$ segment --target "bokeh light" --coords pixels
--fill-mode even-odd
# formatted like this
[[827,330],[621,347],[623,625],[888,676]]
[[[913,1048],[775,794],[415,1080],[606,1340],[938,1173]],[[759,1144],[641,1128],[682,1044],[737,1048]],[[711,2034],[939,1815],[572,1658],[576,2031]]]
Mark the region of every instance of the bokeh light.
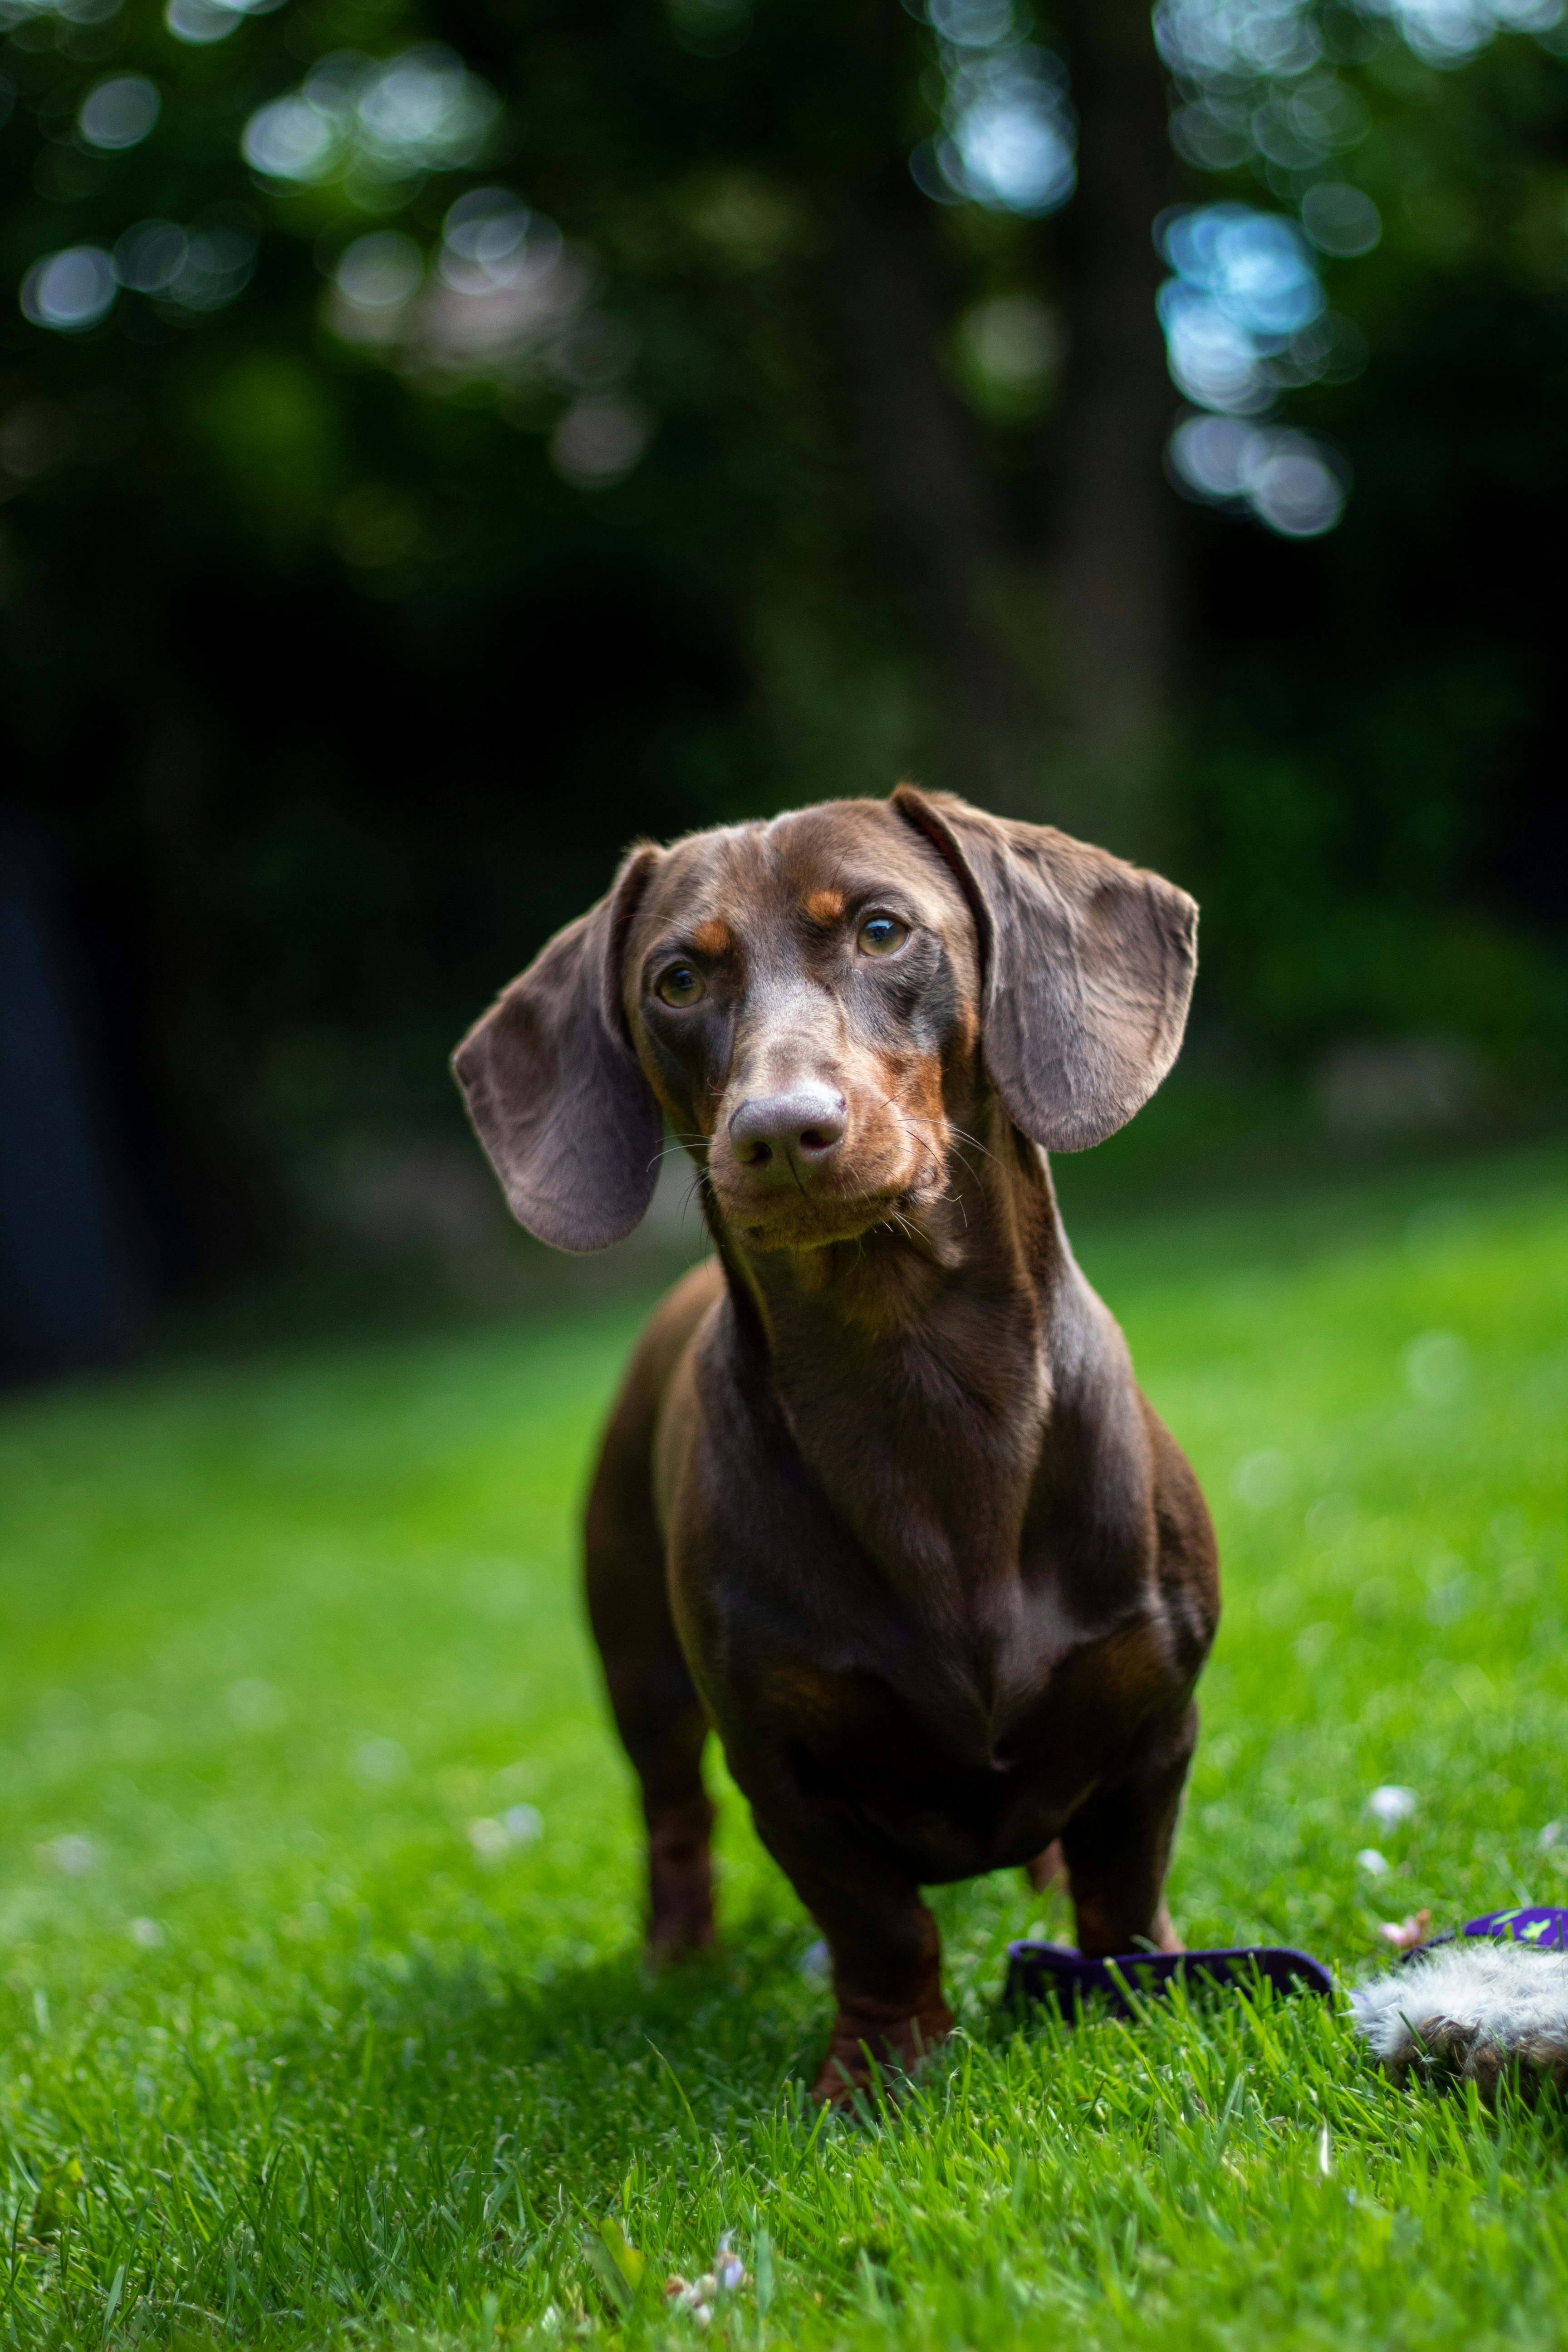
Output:
[[374,310],[386,310],[405,303],[419,286],[424,275],[424,257],[415,240],[399,232],[384,231],[369,234],[350,245],[340,258],[333,277],[336,286],[351,304]]
[[1005,41],[1014,32],[1014,16],[1011,0],[931,0],[925,15],[942,39],[962,47],[989,47]]
[[1237,204],[1220,204],[1173,213],[1161,224],[1160,248],[1182,281],[1211,299],[1238,327],[1262,339],[1291,334],[1318,316],[1324,307],[1324,297],[1309,248],[1300,231],[1285,218]]
[[1563,21],[1563,0],[1363,0],[1369,10],[1391,16],[1407,44],[1429,63],[1448,68],[1467,63],[1501,30],[1548,33]]
[[965,315],[959,329],[960,347],[974,370],[1000,391],[1016,394],[1036,392],[1057,371],[1062,355],[1061,328],[1056,314],[1035,296],[1018,295],[995,298],[977,305]]
[[1032,421],[1039,415],[1059,373],[1066,342],[1059,312],[1035,296],[1023,293],[994,297],[973,305],[959,320],[955,339],[956,356],[970,399],[984,413],[1002,423]]
[[[1356,143],[1367,129],[1365,110],[1357,93],[1342,81],[1324,55],[1322,33],[1312,0],[1161,0],[1153,14],[1157,44],[1188,100],[1172,117],[1172,140],[1185,159],[1206,170],[1229,170],[1256,158],[1282,195],[1268,169],[1299,174],[1320,167],[1331,152]],[[1388,20],[1409,47],[1428,63],[1449,68],[1464,64],[1502,30],[1551,37],[1564,19],[1563,0],[1360,0],[1360,16]]]
[[170,285],[169,293],[185,309],[203,311],[219,309],[241,293],[253,273],[257,256],[256,236],[233,225],[194,228],[184,262]]
[[590,489],[607,488],[629,473],[643,455],[652,431],[652,418],[641,404],[623,395],[606,394],[582,398],[571,406],[559,422],[550,444],[550,457],[558,472],[576,487]]
[[455,203],[446,216],[438,273],[444,285],[462,293],[484,294],[545,278],[557,267],[563,241],[554,224],[534,215],[515,194],[501,186],[473,189]]
[[[1315,374],[1313,330],[1327,306],[1308,240],[1291,220],[1235,203],[1173,210],[1157,224],[1157,243],[1175,274],[1161,288],[1158,303],[1173,378],[1188,397],[1207,408],[1254,415],[1269,405],[1279,382],[1310,382]],[[1287,362],[1283,378],[1268,363],[1276,357]]]
[[1321,251],[1337,257],[1355,257],[1369,252],[1380,240],[1383,226],[1376,205],[1363,191],[1346,184],[1331,182],[1316,185],[1306,192],[1301,204],[1301,218],[1309,237]]
[[353,111],[362,145],[370,159],[391,168],[448,167],[470,160],[499,109],[499,101],[486,85],[470,74],[455,54],[435,44],[409,50],[370,73],[359,91]]
[[495,92],[449,49],[427,43],[380,62],[354,52],[338,52],[318,62],[300,88],[256,110],[245,127],[241,143],[244,157],[264,179],[310,184],[355,170],[373,179],[396,180],[426,171],[455,168],[474,159],[500,108]]
[[1321,536],[1339,522],[1348,493],[1348,479],[1342,458],[1319,439],[1282,426],[1251,424],[1233,415],[1190,415],[1178,425],[1168,447],[1168,461],[1178,485],[1190,495],[1211,504],[1247,508],[1275,533],[1296,540]]
[[[407,358],[417,373],[453,385],[482,378],[516,386],[534,382],[562,383],[561,353],[567,338],[587,313],[591,278],[583,262],[565,256],[558,230],[532,216],[526,241],[513,257],[492,257],[493,268],[444,242],[426,296],[419,307]],[[528,257],[537,232],[534,263]]]
[[340,159],[342,144],[337,118],[296,93],[263,107],[247,121],[241,142],[244,158],[258,171],[273,179],[306,182],[328,177]]
[[124,0],[5,0],[0,8],[0,24],[8,27],[31,18],[57,16],[68,26],[100,26],[120,12]]
[[965,72],[952,138],[939,150],[943,172],[956,189],[992,208],[1038,217],[1064,205],[1077,183],[1074,121],[1058,79],[1039,68],[1029,56],[1016,53],[994,63],[982,74]]
[[1215,76],[1289,77],[1306,72],[1321,56],[1321,40],[1316,25],[1303,0],[1161,0],[1154,13],[1155,37],[1165,62],[1175,71],[1200,80]]
[[87,94],[78,113],[78,130],[88,143],[101,150],[115,152],[130,149],[143,141],[156,125],[162,105],[156,84],[142,75],[121,75],[100,80]]
[[97,246],[76,246],[42,257],[27,273],[21,288],[20,304],[24,313],[33,323],[59,332],[79,332],[94,327],[108,315],[117,298],[119,286],[110,255]]
[[169,0],[164,14],[164,24],[173,37],[186,46],[209,46],[227,38],[248,16],[267,14],[283,5],[283,0]]
[[551,453],[557,470],[575,486],[597,489],[621,478],[638,462],[655,429],[652,413],[623,389],[637,349],[630,326],[595,299],[595,273],[584,253],[568,250],[557,225],[536,212],[512,189],[492,184],[468,190],[447,210],[439,246],[428,258],[403,231],[380,230],[351,239],[331,266],[325,321],[342,340],[380,353],[410,381],[438,394],[489,381],[503,396],[503,414],[537,430],[559,400]]
[[114,248],[113,268],[121,285],[145,294],[162,293],[174,284],[185,262],[190,244],[185,231],[174,222],[153,218],[137,224],[123,234]]
[[911,172],[924,193],[942,203],[974,202],[991,209],[1039,218],[1061,208],[1076,186],[1076,125],[1061,59],[1024,37],[1008,0],[931,0],[925,15],[938,37],[944,92],[942,133],[921,145],[911,158]]
[[233,207],[217,207],[189,227],[162,218],[148,218],[125,230],[114,247],[111,267],[117,284],[138,293],[163,298],[187,311],[206,312],[221,309],[243,291],[254,272],[258,253],[256,232]]

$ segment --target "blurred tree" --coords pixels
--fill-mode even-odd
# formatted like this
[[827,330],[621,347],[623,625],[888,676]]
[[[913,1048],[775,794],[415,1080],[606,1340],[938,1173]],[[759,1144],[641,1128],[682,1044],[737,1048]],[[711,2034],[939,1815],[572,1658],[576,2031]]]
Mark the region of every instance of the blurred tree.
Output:
[[1055,601],[1059,619],[1069,736],[1103,793],[1120,768],[1136,772],[1171,709],[1180,660],[1183,594],[1174,504],[1160,462],[1171,424],[1170,386],[1154,305],[1162,272],[1152,227],[1174,194],[1174,163],[1166,135],[1167,88],[1143,0],[1076,0],[1068,51],[1079,122],[1079,189],[1064,224],[1068,237],[1068,365],[1056,443]]
[[597,888],[624,839],[836,791],[882,790],[900,769],[1174,858],[1206,898],[1210,1024],[1303,1057],[1343,1034],[1445,1026],[1539,1070],[1562,1048],[1563,835],[1549,770],[1561,691],[1557,614],[1537,555],[1564,502],[1564,83],[1552,0],[1163,0],[1153,28],[1135,0],[1075,0],[1037,24],[1011,0],[484,0],[4,1],[1,248],[16,300],[0,327],[4,744],[11,800],[64,848],[136,1155],[174,1272],[217,1269],[253,1250],[332,1139],[444,1116],[443,1047],[484,993]]

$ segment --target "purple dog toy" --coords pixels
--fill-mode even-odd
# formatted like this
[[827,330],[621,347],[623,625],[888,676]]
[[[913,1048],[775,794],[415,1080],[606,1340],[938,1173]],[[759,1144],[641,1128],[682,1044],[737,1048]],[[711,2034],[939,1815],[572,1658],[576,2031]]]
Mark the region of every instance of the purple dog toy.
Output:
[[1012,2001],[1054,1997],[1068,2021],[1094,1996],[1101,1997],[1110,2012],[1124,2018],[1134,2014],[1127,1993],[1163,1993],[1179,1976],[1190,1981],[1246,1990],[1260,1977],[1283,1994],[1303,1988],[1323,1996],[1332,1995],[1333,1982],[1329,1969],[1314,1958],[1294,1948],[1264,1947],[1168,1953],[1136,1953],[1104,1958],[1088,1958],[1071,1948],[1024,1938],[1011,1943],[1005,1998]]

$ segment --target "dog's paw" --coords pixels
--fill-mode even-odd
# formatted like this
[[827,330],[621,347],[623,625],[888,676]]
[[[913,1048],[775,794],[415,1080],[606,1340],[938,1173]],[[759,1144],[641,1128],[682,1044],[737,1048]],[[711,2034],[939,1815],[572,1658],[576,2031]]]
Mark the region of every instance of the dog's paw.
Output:
[[900,2021],[840,2011],[832,2039],[810,2095],[816,2102],[840,2107],[851,2106],[858,2095],[870,2092],[876,2083],[913,2074],[924,2059],[950,2035],[954,2023],[953,2013],[941,2001]]

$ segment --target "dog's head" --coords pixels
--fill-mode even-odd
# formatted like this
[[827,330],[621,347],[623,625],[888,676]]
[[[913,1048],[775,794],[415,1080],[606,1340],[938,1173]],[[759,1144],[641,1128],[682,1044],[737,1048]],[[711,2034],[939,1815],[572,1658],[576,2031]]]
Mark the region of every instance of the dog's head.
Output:
[[854,1236],[944,1192],[952,1127],[972,1123],[977,1094],[993,1089],[1022,1133],[1051,1150],[1083,1150],[1121,1127],[1155,1089],[1178,1052],[1194,972],[1195,906],[1173,885],[1048,828],[994,818],[955,799],[901,787],[886,802],[839,802],[630,853],[608,897],[552,940],[458,1047],[454,1065],[475,1124],[519,1220],[546,1242],[577,1252],[603,1247],[630,1233],[648,1207],[665,1118],[706,1166],[720,1213],[752,1247],[804,1249]]

